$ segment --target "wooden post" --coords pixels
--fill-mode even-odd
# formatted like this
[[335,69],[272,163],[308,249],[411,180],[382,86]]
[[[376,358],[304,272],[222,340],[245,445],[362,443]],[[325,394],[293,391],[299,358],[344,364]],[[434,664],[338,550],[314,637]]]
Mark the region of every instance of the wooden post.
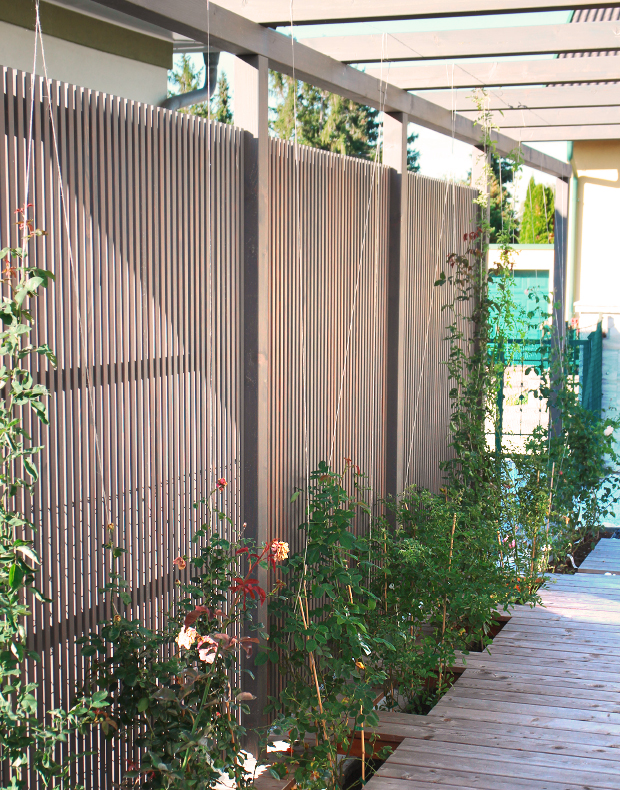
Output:
[[[244,303],[243,332],[244,352],[243,431],[243,515],[247,524],[245,536],[255,541],[260,549],[270,538],[268,531],[269,447],[269,322],[270,266],[268,237],[269,219],[268,81],[268,59],[260,54],[235,59],[235,124],[244,130],[244,253],[243,281]],[[255,676],[254,681],[247,673],[243,680],[244,690],[252,692],[256,698],[250,705],[252,713],[243,721],[249,732],[245,747],[254,753],[258,754],[258,739],[251,731],[264,724],[263,712],[268,696],[268,666],[255,667],[253,656],[244,664]],[[256,609],[255,620],[267,626],[267,606]],[[268,583],[268,572],[257,568],[257,579],[265,590]]]
[[405,293],[404,284],[407,274],[408,200],[407,158],[407,134],[408,116],[402,113],[393,114],[385,113],[384,118],[383,137],[383,163],[391,168],[390,175],[388,308],[387,396],[386,401],[386,493],[394,497],[401,493],[405,484],[404,432],[403,352],[403,300]]
[[[566,273],[568,234],[569,186],[566,180],[557,177],[556,182],[554,220],[554,260],[553,293],[554,309],[553,313],[554,331],[560,339],[564,337],[565,331]],[[572,312],[572,304],[570,308]]]
[[[568,214],[568,201],[569,195],[568,182],[560,178],[556,178],[556,185],[554,219],[554,253],[553,298],[551,344],[550,362],[551,366],[551,389],[554,394],[562,384],[561,379],[567,372],[560,370],[561,356],[564,352],[566,335],[565,326],[566,277]],[[558,436],[562,429],[560,412],[552,395],[549,402],[550,426],[552,434]]]

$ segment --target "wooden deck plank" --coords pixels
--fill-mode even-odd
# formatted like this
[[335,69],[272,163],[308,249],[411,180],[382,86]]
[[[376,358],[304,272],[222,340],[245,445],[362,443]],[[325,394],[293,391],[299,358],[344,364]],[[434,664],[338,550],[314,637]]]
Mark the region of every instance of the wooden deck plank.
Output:
[[518,750],[524,754],[524,758],[538,759],[537,755],[561,758],[562,765],[575,760],[581,767],[583,757],[587,756],[598,763],[602,761],[613,763],[615,768],[609,770],[620,771],[620,741],[609,741],[596,737],[593,743],[567,739],[558,740],[553,734],[543,730],[538,731],[514,726],[503,728],[499,734],[497,728],[485,722],[460,721],[456,719],[443,719],[439,717],[411,716],[417,723],[397,724],[392,720],[381,723],[377,729],[378,734],[397,733],[403,737],[429,742],[490,746]]
[[[528,754],[527,760],[523,760],[523,755],[518,749],[512,750],[495,747],[432,743],[406,739],[397,750],[392,761],[392,765],[423,765],[447,768],[452,768],[457,762],[459,769],[478,771],[485,769],[491,774],[508,778],[537,779],[542,773],[547,780],[561,782],[569,775],[572,783],[618,790],[618,767],[616,763],[597,761],[597,769],[588,761],[590,768],[585,771],[575,758],[567,760],[555,755],[540,755]],[[492,769],[488,770],[489,764],[493,765]]]
[[[620,790],[620,671],[616,656],[620,651],[620,540],[602,540],[581,566],[587,573],[550,577],[540,592],[542,607],[515,606],[509,613],[511,617],[487,651],[463,655],[458,662],[466,670],[427,716],[383,712],[376,733],[403,740],[368,784],[369,790],[417,790],[422,787],[487,790],[579,790],[602,788]],[[613,568],[619,575],[604,575],[604,568]]]

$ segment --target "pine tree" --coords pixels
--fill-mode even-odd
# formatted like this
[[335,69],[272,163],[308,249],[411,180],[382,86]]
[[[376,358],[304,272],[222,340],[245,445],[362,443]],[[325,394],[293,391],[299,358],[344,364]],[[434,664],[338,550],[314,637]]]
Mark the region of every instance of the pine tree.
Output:
[[542,184],[536,184],[532,176],[529,183],[525,199],[519,240],[521,244],[537,244],[554,243],[554,194],[552,189]]
[[[222,72],[218,79],[215,92],[211,100],[211,109],[210,114],[207,102],[202,102],[183,108],[178,111],[206,118],[210,116],[214,120],[224,123],[233,123],[233,115],[230,103],[230,90],[226,75]],[[183,53],[169,77],[171,83],[179,90],[169,92],[171,96],[180,93],[186,93],[198,89],[204,85],[204,67],[198,68],[194,66],[191,57]]]
[[418,150],[413,147],[413,146],[419,135],[411,131],[407,138],[407,167],[408,171],[417,173],[420,169],[420,165],[419,161],[420,155]]
[[518,224],[513,202],[506,186],[514,181],[514,163],[510,160],[504,159],[492,154],[491,159],[492,174],[490,176],[489,190],[490,196],[490,223],[492,228],[489,239],[491,243],[497,243],[503,240],[511,242],[518,234]]
[[[293,89],[293,79],[276,72],[271,72],[271,89],[277,100],[276,108],[272,112],[271,129],[280,139],[293,140],[295,135],[294,119],[297,112],[297,139],[299,143],[321,149],[371,160],[375,160],[379,130],[378,111],[369,107],[303,82],[297,82],[297,93]],[[419,153],[412,148],[408,148],[408,168],[417,172]],[[418,136],[412,133],[407,141],[412,144]]]
[[233,113],[230,104],[230,91],[228,81],[224,72],[222,72],[219,77],[217,83],[216,91],[212,99],[212,118],[219,122],[229,124],[233,122]]
[[169,91],[169,95],[176,95],[180,93],[186,93],[198,89],[201,85],[201,76],[203,69],[194,67],[191,57],[186,54],[182,54],[176,64],[174,69],[169,75],[169,81],[179,89],[177,90]]

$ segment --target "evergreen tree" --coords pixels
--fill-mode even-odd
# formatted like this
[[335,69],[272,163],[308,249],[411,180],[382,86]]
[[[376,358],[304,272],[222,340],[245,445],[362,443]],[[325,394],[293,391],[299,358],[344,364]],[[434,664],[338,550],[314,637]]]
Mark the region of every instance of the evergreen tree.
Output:
[[492,173],[490,177],[489,191],[490,195],[490,223],[492,228],[489,239],[490,243],[498,243],[502,237],[509,242],[518,235],[517,220],[511,196],[506,186],[514,181],[514,167],[513,162],[493,154],[491,158]]
[[411,132],[407,138],[407,167],[408,171],[417,173],[420,169],[419,159],[420,157],[419,151],[412,146],[418,138],[418,134]]
[[[178,90],[170,91],[170,95],[189,92],[201,88],[204,84],[204,67],[195,67],[190,56],[186,54],[182,54],[177,62],[174,70],[170,73],[169,80]],[[211,107],[210,118],[223,123],[232,123],[233,117],[230,101],[230,90],[226,75],[222,72],[218,79],[215,92],[211,100]],[[206,101],[183,108],[179,111],[205,118],[209,117],[209,109]]]
[[212,118],[219,122],[231,124],[233,121],[233,114],[230,103],[230,91],[228,81],[224,72],[222,72],[219,77],[217,83],[216,91],[212,99]]
[[542,184],[536,184],[532,176],[529,183],[525,199],[519,240],[521,244],[537,244],[554,243],[554,194],[552,189]]
[[[369,107],[303,82],[297,82],[297,93],[293,89],[293,79],[276,72],[271,72],[271,89],[277,100],[276,107],[272,112],[271,129],[281,139],[294,140],[294,119],[297,112],[297,140],[301,144],[342,154],[375,160],[379,130],[378,111]],[[411,170],[419,171],[418,152],[411,147],[408,151],[408,164]],[[412,144],[418,136],[412,133],[407,141]]]

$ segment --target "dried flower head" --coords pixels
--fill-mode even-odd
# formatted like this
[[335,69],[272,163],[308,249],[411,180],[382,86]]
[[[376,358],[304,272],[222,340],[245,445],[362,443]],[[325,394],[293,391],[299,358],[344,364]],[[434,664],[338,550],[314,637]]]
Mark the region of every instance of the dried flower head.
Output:
[[271,546],[271,550],[274,556],[275,562],[280,562],[286,559],[289,555],[289,544],[283,541],[273,540]]
[[224,489],[228,484],[226,479],[222,477],[222,478],[218,479],[216,483],[217,487],[220,491]]
[[186,560],[181,556],[179,556],[173,561],[173,565],[177,566],[179,570],[183,570],[186,568],[187,564]]
[[110,524],[107,524],[107,529],[110,531],[114,531],[115,527],[116,526],[112,523],[108,523]]
[[193,628],[184,626],[179,633],[176,639],[176,643],[181,647],[186,649],[190,649],[198,637],[197,631]]
[[115,624],[121,622],[122,617],[118,614],[116,614],[113,619]]

